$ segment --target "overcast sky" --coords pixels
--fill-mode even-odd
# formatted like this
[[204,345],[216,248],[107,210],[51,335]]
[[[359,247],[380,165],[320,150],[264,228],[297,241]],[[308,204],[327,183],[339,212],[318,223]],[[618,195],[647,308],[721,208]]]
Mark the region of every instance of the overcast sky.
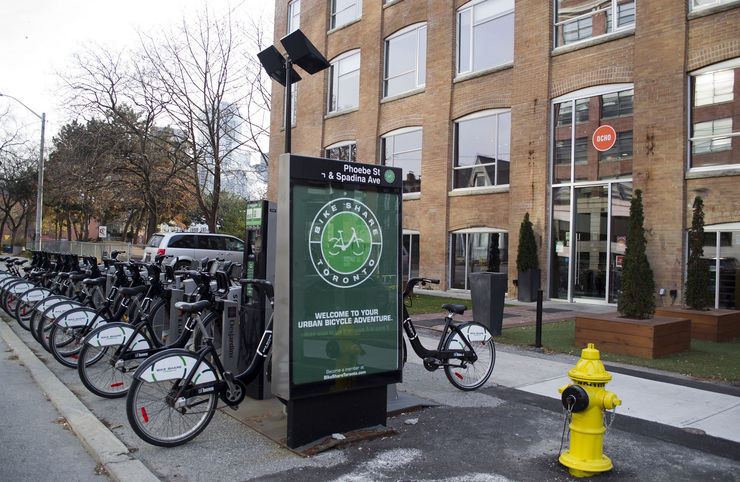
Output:
[[[187,12],[201,9],[206,0],[0,0],[0,92],[17,98],[38,114],[47,113],[47,145],[59,128],[69,120],[60,106],[58,89],[60,84],[57,73],[62,72],[72,64],[71,56],[92,41],[115,49],[138,43],[137,29],[150,32],[178,23]],[[236,13],[264,12],[264,18],[273,19],[274,0],[208,0],[208,6],[219,11],[236,8]],[[14,117],[26,125],[40,124],[36,118],[12,100],[0,97],[0,112],[10,107]]]

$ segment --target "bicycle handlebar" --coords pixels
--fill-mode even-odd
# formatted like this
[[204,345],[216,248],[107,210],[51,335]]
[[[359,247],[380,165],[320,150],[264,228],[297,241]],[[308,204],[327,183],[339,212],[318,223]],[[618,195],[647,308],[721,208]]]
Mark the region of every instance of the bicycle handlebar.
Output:
[[427,278],[419,277],[411,278],[407,281],[406,289],[404,291],[403,296],[404,298],[408,296],[413,292],[413,288],[419,283],[424,287],[427,283],[434,284],[439,284],[440,280],[438,279]]

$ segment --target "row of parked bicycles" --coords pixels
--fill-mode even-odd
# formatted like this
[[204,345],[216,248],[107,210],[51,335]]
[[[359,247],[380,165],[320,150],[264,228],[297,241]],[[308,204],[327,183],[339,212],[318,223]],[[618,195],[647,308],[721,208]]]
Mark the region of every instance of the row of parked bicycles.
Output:
[[[99,264],[95,257],[31,250],[32,259],[0,257],[5,269],[0,271],[0,301],[4,310],[62,365],[77,370],[81,381],[92,393],[105,398],[126,398],[126,414],[133,431],[144,440],[154,445],[169,447],[183,444],[200,434],[211,421],[220,400],[234,409],[245,399],[247,385],[259,375],[271,353],[273,320],[271,316],[238,364],[223,362],[221,350],[223,314],[233,306],[234,294],[238,300],[240,326],[250,326],[248,298],[270,308],[264,312],[273,313],[274,293],[272,284],[266,280],[240,277],[243,268],[235,262],[203,259],[197,269],[175,270],[178,259],[158,256],[151,262],[117,260],[119,252],[114,251]],[[403,309],[403,329],[414,351],[429,371],[443,369],[449,381],[459,390],[473,390],[483,386],[491,375],[495,361],[495,349],[491,333],[477,322],[454,323],[453,316],[465,312],[465,305],[447,304],[442,306],[447,312],[436,350],[427,348],[421,343],[405,305]],[[409,279],[402,296],[410,302],[415,286],[439,281],[426,278]],[[406,345],[404,341],[402,359],[406,362]]]
[[220,325],[226,299],[236,286],[249,287],[272,306],[273,287],[267,280],[236,278],[242,267],[237,264],[204,259],[196,269],[174,271],[177,260],[160,257],[150,263],[117,260],[118,252],[114,251],[98,265],[97,258],[32,250],[32,259],[0,257],[5,269],[0,272],[0,299],[4,310],[62,365],[76,369],[84,386],[96,395],[107,398],[126,398],[127,417],[136,434],[149,443],[161,446],[176,446],[191,440],[205,429],[217,408],[219,398],[234,408],[244,399],[246,386],[260,372],[271,347],[272,320],[268,324],[246,366],[238,373],[225,369],[220,357]]

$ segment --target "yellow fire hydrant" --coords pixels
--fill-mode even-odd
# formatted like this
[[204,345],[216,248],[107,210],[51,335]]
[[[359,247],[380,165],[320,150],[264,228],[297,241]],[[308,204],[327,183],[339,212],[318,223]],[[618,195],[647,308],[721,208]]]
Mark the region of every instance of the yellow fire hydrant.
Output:
[[570,425],[570,449],[563,452],[559,458],[560,463],[569,468],[571,475],[578,477],[586,477],[610,470],[613,466],[611,460],[602,453],[603,437],[606,430],[603,415],[605,410],[614,408],[622,403],[615,394],[604,389],[613,376],[606,371],[600,359],[600,354],[592,343],[582,350],[582,356],[574,368],[567,372],[574,384],[565,385],[559,389],[564,407],[573,413]]

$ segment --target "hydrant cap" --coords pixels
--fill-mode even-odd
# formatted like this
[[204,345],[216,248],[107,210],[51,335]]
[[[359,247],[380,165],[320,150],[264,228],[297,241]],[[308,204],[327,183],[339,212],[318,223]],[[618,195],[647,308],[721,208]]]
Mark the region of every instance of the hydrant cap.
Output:
[[582,350],[582,357],[577,363],[575,367],[568,372],[569,377],[575,381],[606,383],[612,379],[612,375],[606,371],[600,359],[600,354],[598,350],[594,348],[594,344],[590,343],[587,347]]

